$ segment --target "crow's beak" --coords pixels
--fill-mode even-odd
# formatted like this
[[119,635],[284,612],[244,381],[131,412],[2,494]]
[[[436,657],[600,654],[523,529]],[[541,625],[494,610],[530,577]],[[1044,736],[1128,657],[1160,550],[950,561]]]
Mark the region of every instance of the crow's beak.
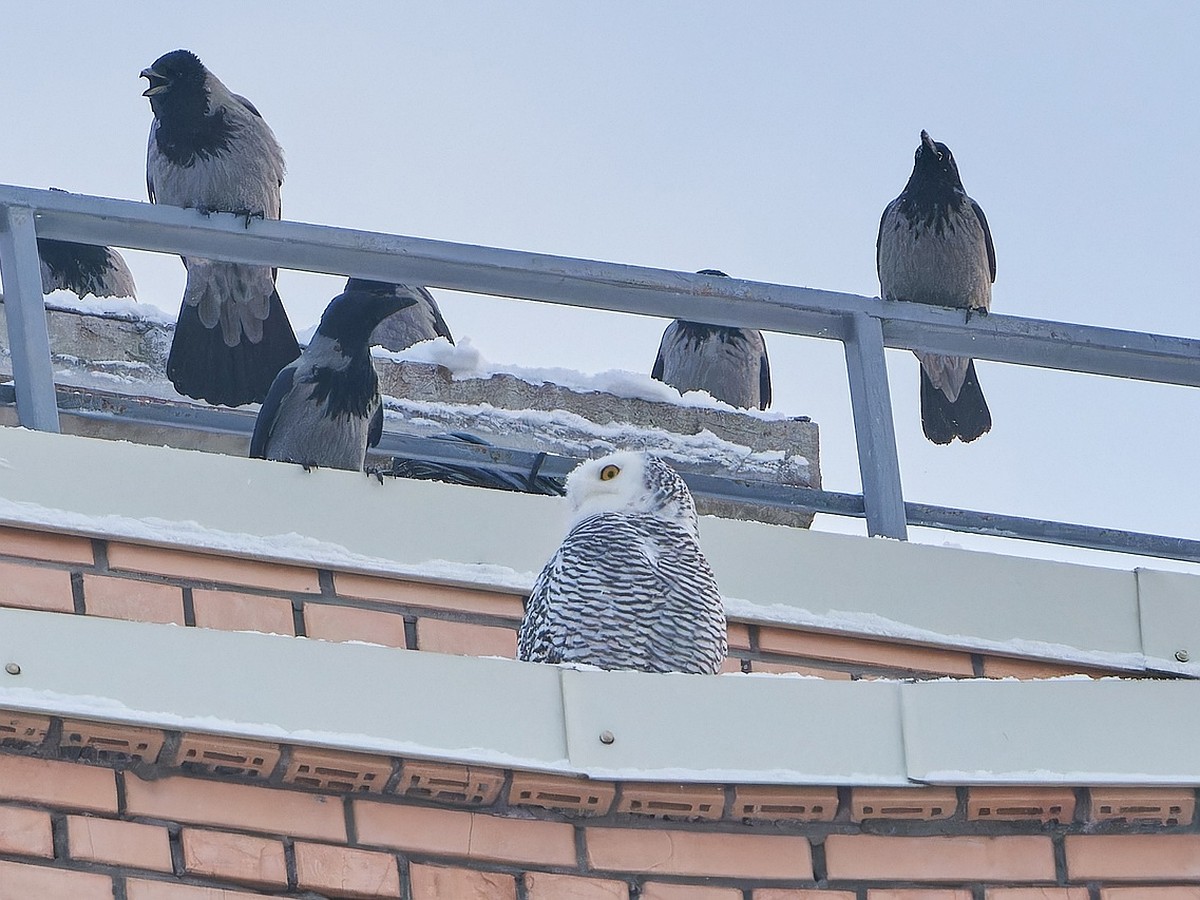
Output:
[[140,76],[148,79],[149,85],[143,93],[143,96],[150,97],[167,90],[169,84],[169,80],[155,71],[153,68],[147,68],[140,71]]
[[936,157],[937,155],[937,150],[933,140],[925,130],[922,130],[921,137],[922,146]]

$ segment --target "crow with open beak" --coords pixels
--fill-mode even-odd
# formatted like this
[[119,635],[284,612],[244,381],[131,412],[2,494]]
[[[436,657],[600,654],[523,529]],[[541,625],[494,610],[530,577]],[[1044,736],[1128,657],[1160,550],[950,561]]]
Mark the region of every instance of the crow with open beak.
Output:
[[[280,219],[280,189],[284,174],[283,150],[259,113],[248,100],[230,92],[190,51],[178,49],[161,57],[140,73],[150,83],[145,92],[155,117],[151,126],[147,154],[147,186],[151,202],[197,209],[206,214],[219,211],[252,217]],[[274,268],[186,257],[187,282],[168,362],[167,375],[180,393],[216,404],[235,406],[264,399],[277,372],[300,354],[296,338],[275,287]]]
[[[988,222],[981,207],[966,194],[954,159],[947,145],[935,141],[923,130],[912,173],[902,193],[886,207],[881,220],[877,241],[877,266],[883,298],[966,309],[967,315],[988,313],[996,269],[995,252]],[[969,443],[991,429],[991,417],[971,359],[914,351],[920,361],[922,429],[928,439],[937,444],[948,444],[956,438]]]

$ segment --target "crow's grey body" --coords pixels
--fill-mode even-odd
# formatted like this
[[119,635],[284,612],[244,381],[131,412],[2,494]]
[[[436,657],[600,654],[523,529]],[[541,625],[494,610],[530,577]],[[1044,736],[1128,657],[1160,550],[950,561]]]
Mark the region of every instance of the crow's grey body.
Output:
[[[877,262],[882,298],[938,305],[986,314],[990,310],[991,286],[995,276],[995,255],[990,230],[981,207],[965,193],[952,156],[944,144],[934,143],[924,131],[913,171],[905,190],[883,212],[877,242]],[[971,442],[991,428],[991,419],[970,358],[916,352],[922,371],[921,399],[923,430],[934,443],[948,443],[956,437]]]
[[[609,669],[712,674],[719,670],[727,650],[726,622],[717,583],[699,545],[695,507],[684,481],[664,462],[646,454],[623,452],[582,464],[568,479],[567,498],[577,512],[576,522],[535,583],[518,636],[518,655],[521,660],[552,663],[573,662]],[[629,479],[615,491],[605,487],[620,478]]]
[[[161,58],[141,74],[152,82],[147,92],[156,116],[150,130],[147,154],[147,187],[151,201],[209,212],[222,211],[274,219],[281,217],[280,189],[284,175],[283,152],[273,133],[249,101],[232,93],[188,51],[176,51]],[[167,371],[180,393],[230,406],[263,399],[276,373],[300,351],[275,288],[273,268],[186,257],[187,281]]]
[[320,326],[301,356],[279,372],[261,408],[251,440],[249,456],[299,464],[362,471],[368,447],[378,443],[382,429],[382,411],[377,376],[370,359],[368,337],[379,321],[412,299],[388,293],[388,284],[368,289],[373,283],[351,279],[345,292],[332,300],[323,317]]
[[[771,401],[771,380],[765,341],[759,330],[716,326],[676,319],[664,331],[651,376],[675,388],[682,393],[696,390],[705,391],[716,399],[735,407],[747,409],[767,409]],[[698,273],[726,277],[719,270],[703,270]]]
[[371,337],[371,343],[380,345],[390,351],[401,351],[418,343],[443,337],[453,345],[454,339],[432,294],[423,287],[413,288],[398,284],[399,289],[412,296],[416,303],[388,317],[376,328]]
[[67,290],[76,293],[81,299],[91,294],[97,297],[136,297],[136,290],[133,277],[124,260],[118,252],[108,247],[47,239],[37,239],[40,262],[43,294],[49,294],[57,290]]

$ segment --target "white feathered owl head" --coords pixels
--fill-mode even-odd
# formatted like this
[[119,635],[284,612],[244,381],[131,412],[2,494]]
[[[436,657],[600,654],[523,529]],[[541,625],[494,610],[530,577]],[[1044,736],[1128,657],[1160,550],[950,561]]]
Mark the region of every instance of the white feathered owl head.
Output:
[[571,511],[571,526],[591,516],[602,513],[641,514],[678,522],[691,530],[696,531],[696,512],[691,493],[681,477],[661,458],[644,452],[620,451],[601,458],[584,462],[571,472],[566,483],[566,498]]

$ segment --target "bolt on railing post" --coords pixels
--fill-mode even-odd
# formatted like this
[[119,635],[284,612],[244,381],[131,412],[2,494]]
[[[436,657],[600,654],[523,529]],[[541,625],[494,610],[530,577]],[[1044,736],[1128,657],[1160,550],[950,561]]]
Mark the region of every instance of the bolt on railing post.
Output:
[[893,417],[887,373],[881,320],[863,313],[847,316],[844,344],[868,533],[873,536],[883,536],[907,540],[907,523],[901,484]]
[[60,430],[44,302],[33,210],[26,207],[0,206],[0,276],[3,282],[5,310],[19,423],[25,427],[54,433]]

